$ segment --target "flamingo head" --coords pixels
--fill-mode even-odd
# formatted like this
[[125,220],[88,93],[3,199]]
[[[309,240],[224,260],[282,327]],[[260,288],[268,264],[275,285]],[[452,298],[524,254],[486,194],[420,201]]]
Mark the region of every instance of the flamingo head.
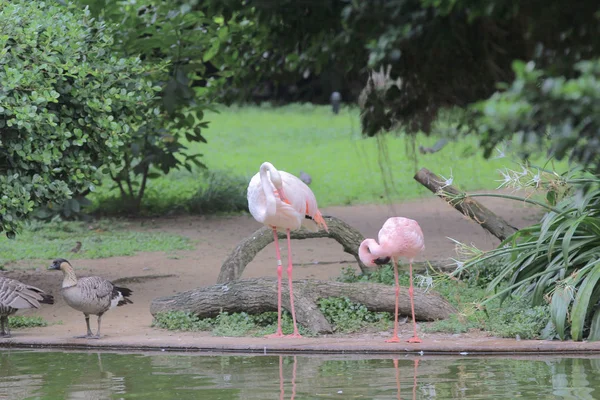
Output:
[[391,257],[381,253],[381,246],[373,239],[365,239],[361,244],[359,248],[359,257],[362,262],[367,266],[372,267],[384,265],[390,263]]

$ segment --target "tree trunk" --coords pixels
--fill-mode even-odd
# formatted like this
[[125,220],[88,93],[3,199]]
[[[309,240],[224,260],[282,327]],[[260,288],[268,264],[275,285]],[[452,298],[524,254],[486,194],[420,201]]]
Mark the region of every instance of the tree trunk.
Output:
[[[241,241],[224,262],[216,283],[225,283],[239,279],[248,263],[252,261],[258,252],[274,241],[272,229],[267,227],[262,227],[255,232],[249,237]],[[360,260],[358,254],[358,249],[364,237],[361,233],[340,219],[329,216],[323,216],[328,226],[329,232],[323,230],[316,232],[312,232],[305,230],[291,231],[291,239],[328,238],[332,238],[342,245],[345,252],[350,254],[356,258],[359,266],[364,273],[368,273],[374,271],[364,265]],[[278,235],[280,239],[286,239],[285,233],[280,232]]]
[[[189,311],[203,318],[213,317],[222,312],[247,312],[251,314],[277,310],[277,284],[274,278],[259,278],[243,280],[196,289],[170,296],[157,298],[152,301],[150,308],[152,315],[162,312],[175,311]],[[297,321],[315,333],[332,333],[332,327],[320,311],[317,303],[318,299],[330,297],[348,297],[351,301],[365,305],[370,311],[394,313],[395,301],[395,287],[374,283],[345,283],[330,281],[308,280],[294,281],[294,297]],[[416,319],[429,320],[443,319],[457,310],[438,294],[430,291],[426,293],[418,288],[414,289]],[[411,315],[408,287],[400,287],[399,300],[399,314]],[[283,281],[282,306],[289,310],[289,294],[287,282]]]
[[[462,213],[479,224],[483,228],[498,238],[502,241],[517,231],[518,229],[512,226],[503,219],[477,201],[450,185],[444,185],[444,180],[427,169],[423,167],[413,178],[426,187],[449,204]],[[458,195],[458,201],[452,198]]]

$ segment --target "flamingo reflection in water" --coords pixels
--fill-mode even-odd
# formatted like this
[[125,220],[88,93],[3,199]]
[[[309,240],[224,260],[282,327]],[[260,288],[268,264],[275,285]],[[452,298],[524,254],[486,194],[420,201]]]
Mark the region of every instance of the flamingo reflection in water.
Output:
[[[398,359],[393,359],[393,364],[394,364],[396,380],[397,390],[397,400],[401,400],[401,394],[400,375],[400,371],[398,365]],[[412,394],[412,400],[416,400],[417,378],[418,367],[419,359],[415,358],[414,361],[413,383]]]
[[[283,356],[279,355],[279,368],[280,390],[280,395],[279,399],[284,400],[284,387],[283,364]],[[296,380],[297,364],[297,360],[296,356],[293,356],[293,363],[292,378],[291,382],[292,386],[292,392],[290,400],[294,400],[296,393]]]

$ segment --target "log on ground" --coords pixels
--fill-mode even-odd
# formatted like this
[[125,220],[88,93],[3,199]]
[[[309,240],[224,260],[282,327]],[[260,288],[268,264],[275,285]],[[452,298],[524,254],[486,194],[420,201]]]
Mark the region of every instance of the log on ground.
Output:
[[[221,312],[245,312],[253,314],[277,310],[277,289],[276,278],[259,278],[234,281],[196,289],[165,297],[157,298],[151,302],[150,311],[152,315],[163,312],[176,311],[185,311],[190,312],[202,318],[214,317]],[[348,297],[351,301],[365,305],[370,311],[394,313],[395,301],[395,287],[374,283],[348,283],[314,280],[297,280],[293,285],[296,316],[299,323],[315,333],[332,333],[332,327],[321,312],[317,303],[319,299],[331,297]],[[444,319],[457,310],[437,293],[416,288],[414,292],[416,320],[431,320]],[[400,287],[399,298],[399,314],[411,315],[408,287]],[[283,282],[282,306],[289,311],[289,294],[287,282]]]
[[[223,283],[233,281],[240,278],[245,268],[254,258],[258,252],[274,241],[272,228],[262,227],[251,235],[240,242],[223,263],[216,283]],[[344,252],[350,254],[355,257],[361,270],[365,273],[373,272],[359,260],[358,249],[364,237],[360,232],[342,220],[331,216],[323,216],[329,228],[329,232],[322,230],[315,232],[304,230],[291,231],[291,239],[332,238],[342,245]],[[278,237],[285,240],[286,236],[285,233],[279,232]]]

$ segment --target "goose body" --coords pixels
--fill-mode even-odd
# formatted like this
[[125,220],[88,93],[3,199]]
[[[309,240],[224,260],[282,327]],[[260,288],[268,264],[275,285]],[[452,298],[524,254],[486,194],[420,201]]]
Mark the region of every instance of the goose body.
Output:
[[15,313],[20,309],[40,308],[40,304],[53,304],[54,300],[53,296],[48,294],[36,287],[28,285],[14,279],[4,277],[0,277],[0,337],[10,337],[10,332],[8,322],[8,316]]
[[[66,259],[56,259],[48,269],[61,270],[64,276],[61,292],[64,299],[67,304],[74,309],[83,313],[86,321],[87,329],[87,334],[79,337],[92,338],[100,338],[100,333],[101,319],[102,315],[112,308],[133,303],[128,297],[133,293],[130,289],[116,286],[111,282],[106,279],[96,276],[86,277],[78,279],[71,264]],[[98,315],[98,329],[95,336],[91,331],[89,321],[89,315]]]

